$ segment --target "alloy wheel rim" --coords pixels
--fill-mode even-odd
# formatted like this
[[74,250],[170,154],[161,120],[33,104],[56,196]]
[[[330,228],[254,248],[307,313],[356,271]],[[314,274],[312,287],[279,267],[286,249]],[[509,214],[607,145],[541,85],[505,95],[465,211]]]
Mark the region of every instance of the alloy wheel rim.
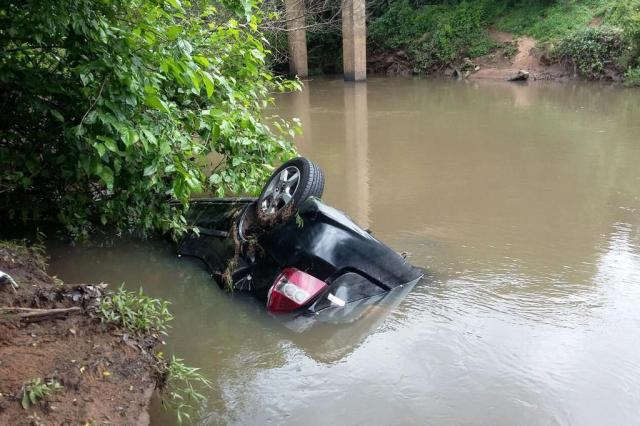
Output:
[[289,166],[280,171],[278,174],[271,179],[264,193],[263,199],[260,207],[263,213],[270,214],[274,214],[290,204],[297,189],[300,179],[300,170],[295,166]]

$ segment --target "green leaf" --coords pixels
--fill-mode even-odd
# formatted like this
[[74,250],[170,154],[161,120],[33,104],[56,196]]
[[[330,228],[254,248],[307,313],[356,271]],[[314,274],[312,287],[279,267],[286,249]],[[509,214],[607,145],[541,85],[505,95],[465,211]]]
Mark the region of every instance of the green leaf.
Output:
[[24,390],[23,395],[21,402],[23,409],[27,409],[29,406],[29,398],[26,390],[25,392]]
[[98,136],[96,139],[103,141],[106,148],[113,152],[117,152],[119,151],[118,146],[116,141],[109,137],[103,136]]
[[111,190],[113,189],[114,181],[114,176],[113,172],[109,166],[102,166],[97,172],[97,174],[107,186],[107,189]]
[[206,57],[198,55],[195,55],[193,58],[197,63],[203,66],[208,68],[210,66],[210,62],[209,61]]
[[143,173],[144,176],[150,176],[156,173],[157,169],[157,167],[154,163],[153,165],[146,166]]
[[86,175],[88,175],[91,173],[90,164],[90,160],[88,156],[83,154],[83,155],[80,156],[80,163]]
[[105,154],[106,150],[106,148],[104,144],[99,142],[95,142],[94,146],[98,152],[98,155],[101,157]]
[[54,109],[50,109],[50,112],[58,121],[63,122],[65,121],[64,118],[60,112]]
[[145,104],[153,108],[163,112],[169,112],[169,110],[166,105],[158,96],[154,95],[150,95],[146,97],[145,98]]
[[167,0],[170,5],[176,9],[181,10],[183,10],[182,4],[181,4],[180,0]]
[[157,140],[155,136],[152,132],[147,129],[143,128],[142,131],[147,140],[148,141],[154,145],[157,145]]
[[125,146],[129,147],[136,143],[139,139],[139,137],[136,131],[132,128],[128,128],[124,133],[122,133],[121,137],[125,145]]
[[201,71],[202,80],[205,86],[206,92],[208,97],[212,96],[214,92],[214,84],[212,76],[208,72],[204,71]]
[[177,36],[181,33],[182,29],[182,26],[178,25],[174,25],[169,27],[168,28],[166,32],[166,33],[169,40],[173,40],[177,38]]
[[197,74],[193,73],[194,72],[189,72],[188,74],[196,90],[196,93],[200,91],[200,80]]

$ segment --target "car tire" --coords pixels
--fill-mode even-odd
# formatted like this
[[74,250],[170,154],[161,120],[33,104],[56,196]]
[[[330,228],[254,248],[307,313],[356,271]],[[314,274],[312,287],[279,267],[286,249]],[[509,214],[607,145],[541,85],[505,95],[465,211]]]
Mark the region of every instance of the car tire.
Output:
[[295,212],[300,204],[310,197],[321,197],[324,189],[324,175],[320,167],[305,157],[298,157],[284,163],[277,169],[273,173],[265,185],[257,202],[257,209],[258,215],[261,220],[279,217],[286,212]]

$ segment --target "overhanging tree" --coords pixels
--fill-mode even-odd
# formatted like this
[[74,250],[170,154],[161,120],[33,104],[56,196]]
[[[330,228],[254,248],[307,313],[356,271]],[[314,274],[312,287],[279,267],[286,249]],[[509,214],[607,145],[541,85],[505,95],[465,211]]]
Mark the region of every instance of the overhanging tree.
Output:
[[[266,46],[259,27],[261,16],[253,0],[228,1],[221,3],[199,0],[182,3],[178,0],[8,0],[0,8],[0,214],[5,220],[56,218],[75,236],[86,236],[96,224],[112,225],[121,230],[183,230],[186,202],[193,193],[204,191],[243,193],[254,193],[272,165],[293,155],[293,148],[286,139],[294,130],[285,120],[265,117],[263,111],[271,100],[270,92],[292,89],[298,85],[275,78],[265,66]],[[182,201],[181,207],[170,207],[167,202],[171,197]]]

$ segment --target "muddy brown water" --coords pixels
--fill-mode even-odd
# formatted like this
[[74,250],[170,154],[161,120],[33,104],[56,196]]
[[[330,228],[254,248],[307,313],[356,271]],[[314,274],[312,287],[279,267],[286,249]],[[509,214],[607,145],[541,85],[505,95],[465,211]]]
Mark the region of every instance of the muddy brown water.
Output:
[[[178,354],[213,379],[213,388],[205,392],[209,400],[198,412],[199,424],[262,424],[601,425],[631,425],[640,423],[640,92],[606,86],[563,84],[460,83],[412,79],[373,79],[357,86],[332,79],[311,81],[304,92],[279,97],[277,113],[301,119],[306,131],[297,141],[301,153],[316,160],[326,172],[325,200],[346,212],[398,251],[408,251],[412,262],[431,273],[396,308],[371,312],[367,318],[349,325],[295,334],[287,331],[250,298],[222,293],[197,263],[174,257],[171,247],[160,241],[119,241],[114,246],[52,247],[51,271],[67,281],[102,281],[143,287],[149,294],[169,299],[176,317],[164,352]],[[164,411],[156,399],[150,412],[153,425],[174,424],[173,413]]]

